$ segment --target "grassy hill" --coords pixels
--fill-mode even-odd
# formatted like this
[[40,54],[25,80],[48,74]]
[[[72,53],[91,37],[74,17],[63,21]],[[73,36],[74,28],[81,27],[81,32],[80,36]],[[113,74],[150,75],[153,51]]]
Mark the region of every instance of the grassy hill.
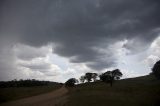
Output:
[[[30,86],[26,86],[20,87],[22,86],[15,87],[17,86],[9,87],[0,87],[0,104],[4,102],[6,102],[10,101],[24,98],[33,96],[45,93],[47,93],[54,90],[58,89],[63,86],[62,85],[62,84],[57,83],[53,82],[52,84],[52,82],[46,85],[32,86],[34,85]],[[9,84],[8,86],[10,86]],[[8,85],[8,82],[7,83]]]
[[66,105],[69,106],[160,106],[160,80],[155,79],[154,76],[149,75],[147,76],[140,77],[127,79],[116,81],[114,82],[113,87],[110,87],[109,84],[108,84],[101,82],[88,83],[77,85],[76,87],[72,88],[69,89],[69,96],[70,94],[68,101]]

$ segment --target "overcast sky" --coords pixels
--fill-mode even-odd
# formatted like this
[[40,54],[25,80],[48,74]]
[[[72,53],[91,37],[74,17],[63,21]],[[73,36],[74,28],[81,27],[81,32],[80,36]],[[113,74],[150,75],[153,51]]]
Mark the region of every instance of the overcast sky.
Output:
[[69,78],[73,77],[77,78],[87,72],[95,72],[100,73],[117,68],[119,68],[124,74],[123,78],[134,77],[149,74],[154,63],[159,60],[160,54],[160,1],[158,0],[1,0],[0,3],[0,80],[25,79],[30,79],[47,80],[64,82]]

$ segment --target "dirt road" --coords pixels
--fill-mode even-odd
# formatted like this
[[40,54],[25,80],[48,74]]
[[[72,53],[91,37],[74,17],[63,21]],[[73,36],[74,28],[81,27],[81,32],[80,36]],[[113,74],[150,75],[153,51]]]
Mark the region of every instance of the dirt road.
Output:
[[31,97],[18,100],[2,104],[0,106],[63,106],[66,101],[67,97],[66,93],[69,91],[64,87],[63,87],[59,89],[49,93],[43,94],[36,96]]

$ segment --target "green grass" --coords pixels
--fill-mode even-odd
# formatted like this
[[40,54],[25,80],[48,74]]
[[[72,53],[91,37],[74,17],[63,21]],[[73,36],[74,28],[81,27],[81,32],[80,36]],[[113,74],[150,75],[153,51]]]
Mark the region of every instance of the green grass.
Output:
[[4,88],[0,88],[0,103],[10,101],[19,99],[32,96],[38,95],[40,94],[49,92],[57,89],[61,87],[61,85],[52,85],[48,86],[43,86],[27,87],[16,87]]
[[103,83],[104,82],[87,83],[79,85],[78,85],[74,88],[70,89],[69,98],[68,102],[65,104],[68,106],[160,106],[160,81],[156,79],[152,76],[146,76],[144,77],[143,77],[128,79],[117,81],[114,82],[113,87],[110,87],[109,84]]

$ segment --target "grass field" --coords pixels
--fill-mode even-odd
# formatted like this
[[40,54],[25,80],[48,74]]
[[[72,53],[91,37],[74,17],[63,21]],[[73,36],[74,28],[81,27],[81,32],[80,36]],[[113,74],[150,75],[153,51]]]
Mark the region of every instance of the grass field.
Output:
[[101,82],[87,83],[78,85],[74,88],[68,90],[70,90],[68,102],[65,104],[68,106],[160,106],[160,81],[156,79],[152,76],[146,76],[142,77],[129,79],[126,79],[114,82],[113,87],[110,87],[109,84],[108,84]]
[[48,86],[43,86],[27,87],[16,87],[4,88],[0,88],[0,103],[10,101],[19,99],[32,96],[37,95],[44,93],[46,93],[57,89],[61,87],[61,85],[52,85]]

